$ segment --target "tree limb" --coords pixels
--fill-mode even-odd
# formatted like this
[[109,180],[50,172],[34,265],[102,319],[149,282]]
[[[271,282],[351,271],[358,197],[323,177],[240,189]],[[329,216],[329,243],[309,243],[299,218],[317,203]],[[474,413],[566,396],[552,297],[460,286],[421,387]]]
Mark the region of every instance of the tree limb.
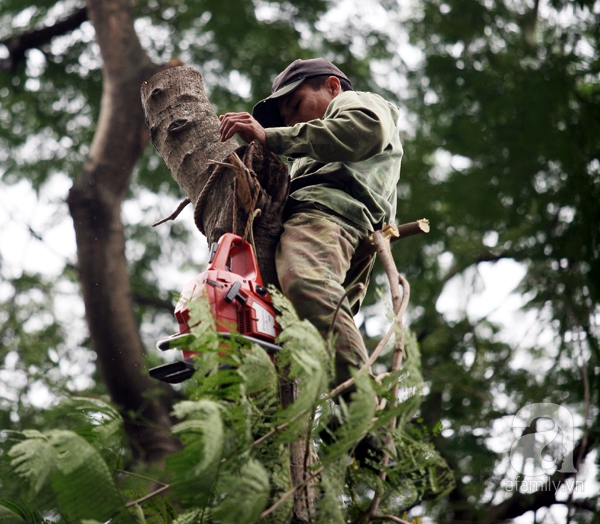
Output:
[[51,41],[54,37],[63,35],[79,27],[84,21],[88,20],[87,7],[84,6],[73,13],[66,18],[61,20],[50,26],[32,30],[15,36],[10,37],[1,42],[7,49],[9,53],[8,57],[0,60],[0,69],[11,73],[15,73],[17,67],[24,57],[27,50],[34,48],[39,48]]
[[[392,235],[390,241],[393,242],[418,234],[429,233],[430,229],[429,221],[426,219],[421,219],[416,221],[403,224],[396,226],[396,234]],[[359,245],[355,252],[353,260],[357,263],[373,255],[376,251],[376,249],[373,238],[373,234],[371,234]]]
[[74,226],[77,245],[78,271],[92,346],[98,357],[97,362],[112,400],[117,406],[124,419],[126,432],[135,458],[148,462],[161,463],[167,455],[180,448],[181,444],[170,433],[170,414],[174,393],[172,389],[157,386],[147,374],[143,365],[145,353],[133,307],[131,284],[125,254],[125,238],[120,209],[134,167],[146,143],[140,131],[144,124],[144,115],[139,99],[139,86],[156,68],[141,46],[134,27],[134,21],[128,0],[89,0],[87,12],[93,25],[103,61],[103,91],[96,129],[87,159],[69,192],[67,202]]

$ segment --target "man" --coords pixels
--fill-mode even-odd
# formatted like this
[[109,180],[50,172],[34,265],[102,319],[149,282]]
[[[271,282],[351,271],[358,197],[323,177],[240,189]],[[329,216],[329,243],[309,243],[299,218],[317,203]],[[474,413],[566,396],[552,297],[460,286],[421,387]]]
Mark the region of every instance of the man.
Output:
[[369,359],[366,348],[353,318],[360,306],[373,264],[373,259],[356,265],[352,259],[356,249],[369,233],[394,220],[396,205],[396,187],[399,179],[402,150],[397,122],[399,110],[376,94],[353,91],[350,81],[342,71],[322,57],[309,60],[295,60],[273,82],[272,95],[256,104],[252,113],[228,113],[220,117],[221,140],[226,141],[237,133],[246,143],[256,139],[277,153],[295,159],[291,171],[291,187],[284,218],[284,228],[276,254],[276,268],[282,291],[295,307],[300,317],[311,321],[324,337],[331,331],[334,335],[336,354],[336,382],[340,383],[350,377],[349,367],[357,368]]

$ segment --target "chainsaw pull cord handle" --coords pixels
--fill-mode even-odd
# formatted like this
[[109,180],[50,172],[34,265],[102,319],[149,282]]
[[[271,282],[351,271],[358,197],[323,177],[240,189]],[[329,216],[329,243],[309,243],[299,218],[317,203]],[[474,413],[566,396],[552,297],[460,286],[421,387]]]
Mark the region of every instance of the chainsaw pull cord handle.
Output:
[[[263,286],[262,280],[256,259],[254,248],[249,242],[245,241],[239,236],[232,233],[225,233],[221,238],[214,252],[213,258],[209,265],[209,270],[230,270],[246,279],[255,281],[258,285]],[[211,255],[213,250],[211,247]],[[228,260],[230,266],[228,268]]]

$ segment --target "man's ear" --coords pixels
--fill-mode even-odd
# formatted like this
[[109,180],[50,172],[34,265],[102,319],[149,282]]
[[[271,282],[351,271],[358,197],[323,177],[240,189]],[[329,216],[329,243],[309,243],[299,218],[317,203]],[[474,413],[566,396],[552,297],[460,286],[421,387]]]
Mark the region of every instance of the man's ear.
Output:
[[334,76],[330,76],[326,81],[328,88],[331,92],[332,96],[334,97],[341,93],[342,92],[341,85],[339,78]]

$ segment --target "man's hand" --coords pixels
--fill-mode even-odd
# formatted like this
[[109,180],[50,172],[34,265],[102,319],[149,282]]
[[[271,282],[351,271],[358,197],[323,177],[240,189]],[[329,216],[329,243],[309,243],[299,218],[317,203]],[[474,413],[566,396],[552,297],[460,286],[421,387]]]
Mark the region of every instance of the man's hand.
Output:
[[223,142],[233,137],[237,133],[247,144],[256,139],[262,144],[266,146],[266,135],[265,130],[258,121],[253,118],[249,113],[239,112],[241,113],[228,113],[219,117],[220,121],[220,140]]

